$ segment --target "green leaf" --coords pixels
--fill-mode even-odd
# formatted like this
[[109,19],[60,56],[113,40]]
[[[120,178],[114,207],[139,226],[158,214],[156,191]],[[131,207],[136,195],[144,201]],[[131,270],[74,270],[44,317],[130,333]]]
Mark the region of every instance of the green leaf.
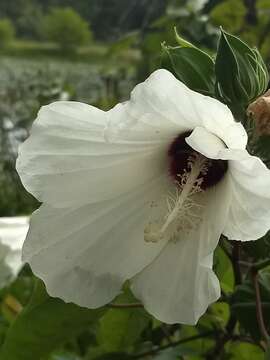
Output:
[[241,1],[230,0],[226,0],[217,4],[210,13],[210,18],[215,25],[224,27],[228,31],[232,33],[238,33],[241,28],[243,27],[246,14],[246,9],[243,2]]
[[8,332],[0,354],[0,359],[11,360],[28,360],[33,359],[37,360],[44,356],[48,355],[57,347],[90,326],[99,319],[104,312],[104,309],[90,310],[72,304],[68,304],[59,299],[49,297],[42,282],[38,279],[30,302],[18,317],[11,327]]
[[270,360],[270,342],[269,344],[268,342],[267,347],[265,354],[264,360]]
[[221,285],[221,289],[226,293],[228,292],[232,292],[234,288],[234,274],[232,264],[230,260],[223,250],[219,245],[216,249],[215,253],[214,262],[214,269],[216,273]]
[[[156,360],[178,360],[179,358],[179,356],[183,355],[183,354],[179,348],[172,348],[163,351],[157,354],[154,358]],[[184,355],[186,355],[185,353]]]
[[60,351],[50,356],[48,360],[81,360],[81,358],[74,354],[69,353],[64,351]]
[[216,327],[218,324],[220,327],[224,329],[229,319],[230,315],[230,311],[229,306],[227,303],[223,302],[217,302],[213,304],[212,304],[210,308],[209,309],[208,314],[204,315],[205,318],[208,315],[212,321],[212,328],[214,323]]
[[190,88],[195,91],[208,95],[213,95],[214,91],[214,63],[212,58],[207,54],[199,49],[195,47],[185,47],[181,46],[177,47],[170,47],[163,44],[162,67],[170,71],[181,81]]
[[[210,336],[198,338],[181,344],[176,347],[181,355],[189,355],[186,359],[198,360],[200,359],[199,355],[207,353],[211,349],[214,347],[215,341],[214,335],[208,335]],[[180,334],[179,335],[181,340],[198,335],[199,336],[206,333],[205,329],[201,328],[200,321],[197,326],[193,326],[185,325],[181,326]],[[192,355],[196,356],[194,359]]]
[[245,360],[249,359],[256,360],[264,360],[264,353],[262,349],[258,346],[254,344],[239,342],[231,342],[227,344],[226,349],[226,353],[228,353],[230,359]]
[[[238,286],[232,298],[232,309],[237,317],[242,327],[253,337],[255,341],[259,341],[261,337],[257,321],[256,310],[256,304],[254,288],[252,283],[250,280],[246,280],[243,284]],[[270,323],[270,274],[269,269],[265,269],[262,271],[260,271],[259,276],[260,292],[264,319],[266,326]]]
[[8,294],[12,295],[14,297],[24,306],[28,303],[31,297],[35,283],[35,279],[31,276],[18,276],[13,283],[9,286],[8,290]]
[[[115,309],[111,309],[100,319],[100,325],[97,336],[99,345],[107,352],[128,351],[136,342],[139,338],[142,332],[146,327],[149,324],[150,318],[147,314],[144,309],[138,308],[129,308],[121,309],[117,308]],[[117,303],[125,303],[134,301],[132,295],[128,294],[118,296]]]

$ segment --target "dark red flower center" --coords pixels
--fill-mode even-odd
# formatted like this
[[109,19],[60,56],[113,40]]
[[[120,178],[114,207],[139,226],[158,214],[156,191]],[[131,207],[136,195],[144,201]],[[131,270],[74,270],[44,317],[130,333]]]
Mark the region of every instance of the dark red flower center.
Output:
[[[176,137],[170,146],[168,151],[169,161],[170,161],[169,170],[171,176],[174,180],[178,181],[179,179],[184,173],[188,168],[188,163],[190,158],[191,158],[198,153],[193,149],[186,143],[185,138],[189,136],[192,132],[185,132]],[[201,187],[204,190],[217,184],[223,177],[227,171],[228,167],[228,162],[223,160],[218,160],[208,159],[207,166],[207,171],[199,176],[203,179]]]

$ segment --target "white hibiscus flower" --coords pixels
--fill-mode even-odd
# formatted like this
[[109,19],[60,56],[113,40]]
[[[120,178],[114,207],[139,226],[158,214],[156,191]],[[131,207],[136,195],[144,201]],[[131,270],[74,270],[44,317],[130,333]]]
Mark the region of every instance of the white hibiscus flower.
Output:
[[29,217],[2,217],[0,220],[0,287],[7,285],[18,273],[21,270],[23,263],[21,259],[22,255],[22,248],[24,240],[25,240],[29,225]]
[[260,238],[270,228],[270,173],[261,160],[248,154],[246,150],[247,135],[241,124],[235,122],[229,109],[217,100],[192,91],[165,70],[157,70],[143,83],[136,86],[129,101],[105,112],[88,105],[76,102],[57,102],[42,108],[34,124],[30,138],[21,146],[17,168],[25,187],[43,203],[33,216],[23,251],[25,261],[29,262],[34,272],[44,280],[50,294],[86,307],[95,308],[110,302],[118,295],[124,282],[129,279],[132,291],[150,313],[163,322],[194,324],[212,302],[220,296],[219,282],[212,270],[213,254],[222,233],[230,239],[246,241]]

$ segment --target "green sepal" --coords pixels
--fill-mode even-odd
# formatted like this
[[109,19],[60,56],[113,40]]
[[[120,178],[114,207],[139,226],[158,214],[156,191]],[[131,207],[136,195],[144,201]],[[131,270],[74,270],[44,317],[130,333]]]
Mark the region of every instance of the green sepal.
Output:
[[193,90],[203,94],[213,96],[214,92],[214,61],[210,56],[198,48],[189,46],[180,46],[174,47],[168,46],[163,43],[161,48],[163,49],[161,66],[171,72],[181,81],[186,85]]
[[174,28],[175,37],[176,41],[180,47],[187,47],[196,48],[193,44],[188,41],[180,36],[177,30],[176,25]]

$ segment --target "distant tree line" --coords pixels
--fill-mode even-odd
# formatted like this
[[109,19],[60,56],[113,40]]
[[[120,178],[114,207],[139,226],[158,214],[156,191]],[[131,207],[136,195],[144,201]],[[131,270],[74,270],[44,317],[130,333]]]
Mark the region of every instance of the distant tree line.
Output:
[[0,0],[0,18],[9,18],[13,23],[18,37],[33,39],[40,39],[40,28],[41,20],[46,13],[53,7],[72,7],[85,20],[89,23],[96,39],[105,40],[114,40],[124,33],[147,26],[150,22],[164,14],[168,0],[75,0],[11,0]]

